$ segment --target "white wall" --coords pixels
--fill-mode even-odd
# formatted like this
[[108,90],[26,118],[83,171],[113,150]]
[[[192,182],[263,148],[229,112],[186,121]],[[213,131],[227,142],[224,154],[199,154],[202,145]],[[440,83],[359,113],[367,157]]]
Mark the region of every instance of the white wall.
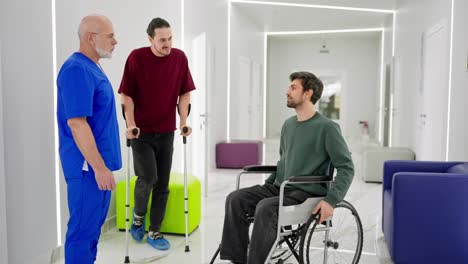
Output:
[[0,5],[0,31],[2,39],[2,84],[3,100],[1,104],[3,108],[3,129],[9,133],[4,133],[4,158],[7,222],[7,232],[0,235],[7,238],[8,260],[2,263],[16,264],[29,263],[48,263],[52,249],[57,245],[55,193],[54,144],[54,111],[52,61],[52,21],[50,1],[34,1],[20,0],[18,1],[2,1]]
[[[233,4],[231,12],[231,72],[230,81],[231,86],[230,101],[230,110],[231,116],[230,125],[231,139],[254,139],[245,137],[249,134],[245,132],[251,127],[256,127],[259,131],[262,126],[261,122],[255,124],[248,121],[248,109],[254,108],[250,99],[252,95],[252,89],[256,89],[255,93],[261,95],[257,97],[262,103],[263,97],[261,96],[262,86],[254,86],[246,79],[251,79],[241,73],[240,64],[243,59],[246,63],[246,67],[252,68],[253,63],[263,65],[264,43],[264,30],[261,25],[254,19],[246,15]],[[251,69],[243,69],[248,74],[252,76]],[[263,78],[263,66],[261,72]],[[242,85],[247,82],[247,85]]]
[[191,54],[191,42],[193,38],[206,31],[206,37],[208,53],[207,70],[208,75],[206,80],[207,84],[206,90],[207,112],[207,128],[208,140],[206,149],[208,152],[208,164],[209,168],[215,168],[215,147],[216,143],[226,139],[227,91],[227,26],[227,18],[228,6],[227,1],[211,0],[207,0],[193,1],[185,0],[185,50],[190,60]]
[[[6,198],[5,181],[4,145],[3,135],[4,131],[3,124],[3,99],[2,92],[3,94],[2,77],[2,57],[1,50],[2,52],[1,39],[0,41],[0,103],[1,101],[0,110],[0,233],[3,234],[7,234],[6,209]],[[8,263],[8,253],[7,236],[3,235],[0,238],[0,263]]]
[[[359,137],[361,132],[358,120],[369,120],[371,129],[376,122],[377,118],[378,101],[368,98],[376,98],[379,91],[380,47],[380,33],[368,33],[364,35],[350,35],[329,37],[325,35],[327,47],[331,50],[329,54],[319,54],[322,42],[320,38],[271,38],[268,42],[267,111],[267,138],[274,138],[279,136],[282,124],[285,119],[295,114],[293,110],[286,107],[286,90],[289,84],[289,76],[291,72],[303,70],[326,76],[334,75],[343,77],[341,113],[343,119],[342,128],[345,137]],[[371,130],[371,136],[375,135],[375,131]]]
[[[444,0],[396,0],[397,15],[396,24],[396,38],[395,61],[396,66],[395,101],[398,107],[397,112],[399,122],[397,125],[402,129],[394,130],[395,140],[395,145],[406,146],[415,150],[417,145],[417,117],[419,106],[418,104],[421,100],[419,93],[421,70],[421,64],[420,60],[421,52],[421,37],[423,32],[443,19],[450,21],[450,1]],[[448,84],[447,87],[441,87],[441,92],[448,93]]]
[[466,116],[466,101],[468,97],[468,32],[466,29],[466,25],[468,25],[468,18],[465,13],[468,9],[468,1],[464,0],[455,0],[454,8],[453,49],[452,74],[452,84],[450,118],[449,160],[457,160],[468,161],[468,140],[466,134],[468,130],[468,124]]

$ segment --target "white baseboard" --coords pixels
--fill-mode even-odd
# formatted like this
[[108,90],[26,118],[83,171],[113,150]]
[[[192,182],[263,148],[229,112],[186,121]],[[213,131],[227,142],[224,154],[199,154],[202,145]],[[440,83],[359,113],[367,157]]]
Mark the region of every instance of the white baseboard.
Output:
[[101,234],[103,234],[111,230],[116,228],[116,215],[114,215],[112,216],[107,218],[101,229]]
[[61,245],[53,249],[50,258],[50,264],[53,264],[57,262],[62,259],[64,259],[64,245]]

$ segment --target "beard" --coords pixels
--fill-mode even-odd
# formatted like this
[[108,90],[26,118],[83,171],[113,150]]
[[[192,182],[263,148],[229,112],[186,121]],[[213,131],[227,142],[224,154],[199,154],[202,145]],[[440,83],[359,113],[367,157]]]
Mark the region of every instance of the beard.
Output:
[[299,102],[295,102],[292,100],[293,99],[288,97],[287,100],[287,107],[290,108],[295,108],[302,102],[297,103]]
[[166,56],[170,54],[171,50],[171,48],[167,47],[163,47],[159,49],[155,49],[157,48],[154,49],[161,55]]
[[295,109],[303,105],[304,103],[305,102],[301,99],[300,99],[297,101],[293,101],[292,98],[288,98],[287,103],[287,107],[289,108],[293,108]]
[[109,60],[112,56],[112,52],[110,51],[105,51],[105,50],[98,47],[96,47],[95,50],[98,54],[100,58],[109,58]]

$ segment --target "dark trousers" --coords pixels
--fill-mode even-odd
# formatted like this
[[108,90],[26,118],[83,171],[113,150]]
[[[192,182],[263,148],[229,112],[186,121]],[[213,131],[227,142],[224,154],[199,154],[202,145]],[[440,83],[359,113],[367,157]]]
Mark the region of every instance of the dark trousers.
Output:
[[[276,238],[278,217],[279,193],[279,188],[271,184],[259,185],[234,191],[227,196],[225,208],[225,217],[222,238],[220,255],[221,259],[226,259],[236,262],[254,264],[263,264],[265,261]],[[311,196],[308,193],[300,190],[290,189],[285,190],[284,205],[292,205],[301,203]],[[254,223],[249,244],[249,225],[248,216],[254,216]]]
[[100,235],[102,226],[106,219],[111,197],[111,192],[99,190],[95,179],[95,175],[90,167],[90,171],[82,171],[82,177],[74,177],[66,179],[67,185],[68,206],[70,215],[66,234],[65,249],[65,264],[93,264],[96,259],[98,242]]
[[150,231],[159,232],[165,213],[169,191],[168,185],[172,163],[174,132],[168,133],[142,133],[138,139],[132,140],[132,148],[135,174],[138,176],[136,183],[134,194],[135,205],[134,209],[134,213],[140,216],[146,215],[149,197],[152,191],[152,197],[150,213]]

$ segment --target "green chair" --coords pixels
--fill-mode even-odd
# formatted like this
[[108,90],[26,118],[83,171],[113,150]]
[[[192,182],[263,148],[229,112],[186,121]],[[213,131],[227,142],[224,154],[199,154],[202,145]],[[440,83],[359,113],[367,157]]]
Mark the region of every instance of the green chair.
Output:
[[[183,174],[175,173],[171,173],[170,177],[169,188],[170,191],[164,219],[160,230],[162,233],[185,234],[185,222],[184,199],[184,179]],[[188,230],[190,233],[199,226],[201,218],[201,185],[198,179],[192,175],[187,175],[188,187],[188,217],[189,221]],[[117,228],[121,230],[125,230],[125,203],[126,181],[120,181],[116,187],[116,220]],[[130,179],[130,220],[131,222],[134,205],[134,190],[137,177],[135,176]],[[150,224],[149,214],[151,203],[151,196],[149,200],[147,213],[145,217],[145,229],[147,232]]]

